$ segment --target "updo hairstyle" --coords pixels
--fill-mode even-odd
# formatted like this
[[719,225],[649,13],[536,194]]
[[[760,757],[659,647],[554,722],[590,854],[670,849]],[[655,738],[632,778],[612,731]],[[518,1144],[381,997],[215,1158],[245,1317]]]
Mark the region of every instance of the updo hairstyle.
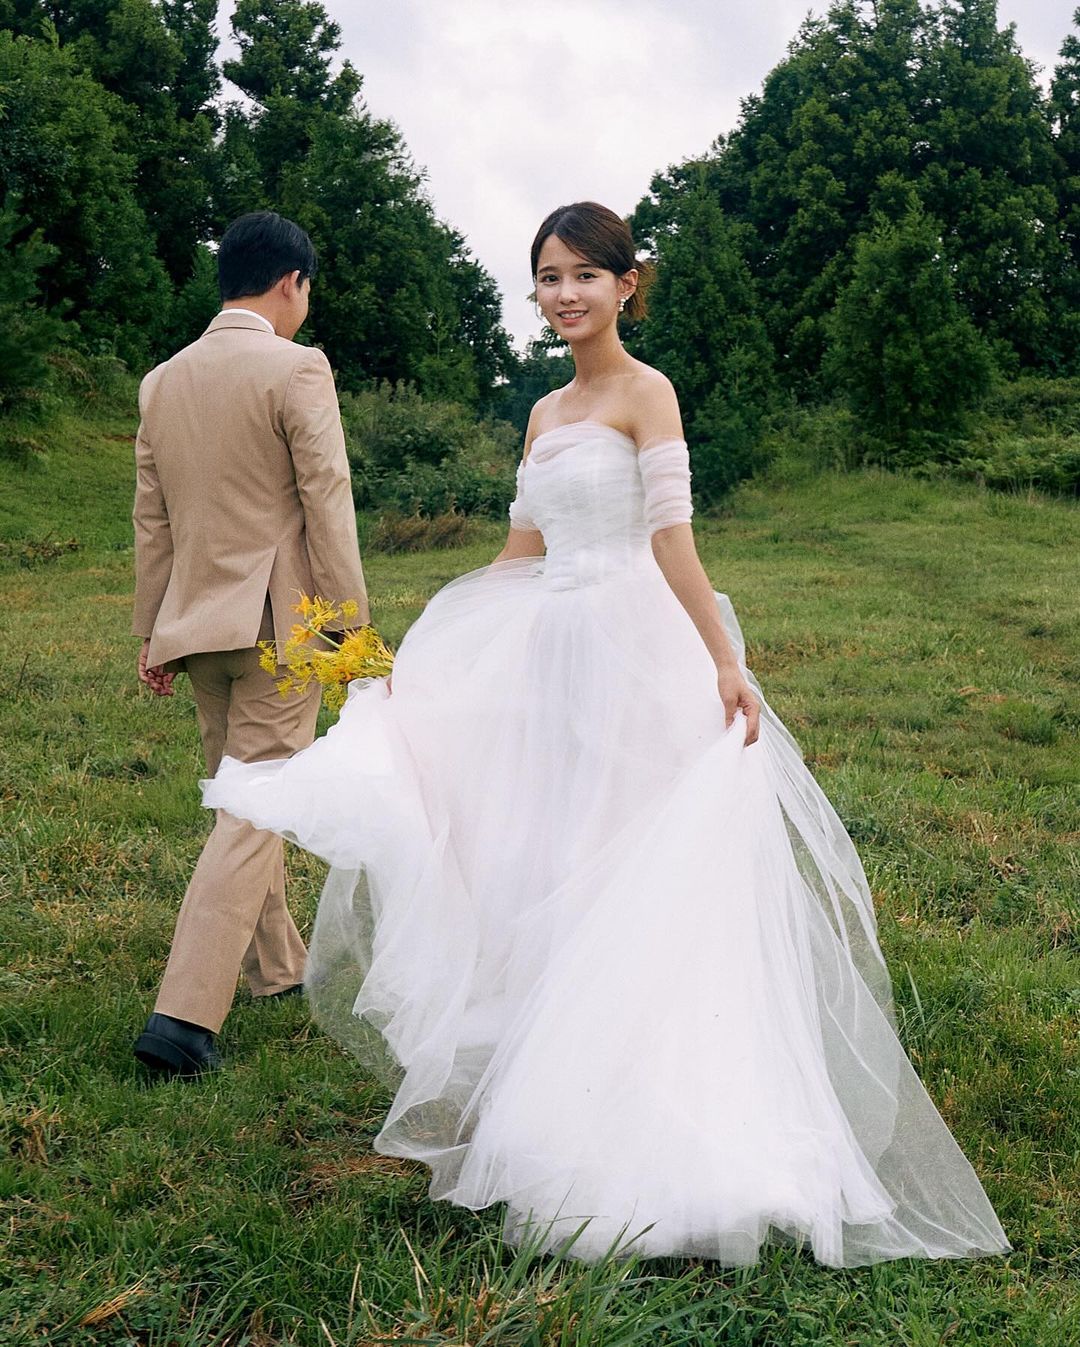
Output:
[[652,263],[637,260],[632,236],[626,222],[611,210],[595,202],[586,201],[560,207],[551,212],[541,224],[531,247],[531,267],[534,280],[537,274],[540,252],[546,240],[553,235],[592,264],[621,276],[633,269],[638,270],[638,285],[633,294],[628,297],[622,315],[634,321],[644,318],[647,311],[646,292],[653,278]]

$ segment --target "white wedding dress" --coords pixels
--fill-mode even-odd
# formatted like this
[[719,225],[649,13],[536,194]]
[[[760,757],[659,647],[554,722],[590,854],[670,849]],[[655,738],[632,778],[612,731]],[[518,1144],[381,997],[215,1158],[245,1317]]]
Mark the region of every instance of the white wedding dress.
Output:
[[[895,1035],[870,895],[853,845],[780,722],[765,705],[759,743],[746,749],[742,714],[726,729],[712,661],[650,552],[645,465],[654,454],[653,493],[681,445],[643,449],[612,427],[581,421],[539,436],[521,473],[511,521],[543,530],[547,557],[498,563],[455,580],[435,596],[400,646],[390,696],[383,680],[353,686],[337,725],[292,760],[246,765],[226,758],[204,801],[283,834],[331,862],[312,941],[308,988],[317,1018],[363,1056],[384,1041],[394,1061],[396,1096],[375,1148],[431,1166],[433,1195],[474,1209],[504,1201],[507,1237],[592,1260],[613,1249],[753,1263],[767,1237],[793,1240],[829,1265],[1000,1252],[1009,1247],[985,1193],[915,1075]],[[727,598],[716,598],[741,661],[743,640]]]

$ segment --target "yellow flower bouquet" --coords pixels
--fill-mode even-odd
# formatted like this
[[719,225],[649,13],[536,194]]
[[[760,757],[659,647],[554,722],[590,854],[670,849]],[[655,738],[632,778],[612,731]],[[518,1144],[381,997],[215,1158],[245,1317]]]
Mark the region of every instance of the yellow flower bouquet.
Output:
[[[351,599],[337,606],[319,597],[302,594],[293,609],[303,620],[294,625],[281,652],[274,641],[259,641],[261,667],[272,676],[283,666],[286,672],[276,680],[280,696],[305,692],[313,680],[323,687],[325,703],[336,712],[344,705],[348,684],[356,679],[389,676],[393,665],[393,654],[371,624],[345,631],[346,623],[356,617],[359,607]],[[328,630],[345,632],[340,641],[327,634]],[[322,642],[326,648],[320,648],[315,642]]]

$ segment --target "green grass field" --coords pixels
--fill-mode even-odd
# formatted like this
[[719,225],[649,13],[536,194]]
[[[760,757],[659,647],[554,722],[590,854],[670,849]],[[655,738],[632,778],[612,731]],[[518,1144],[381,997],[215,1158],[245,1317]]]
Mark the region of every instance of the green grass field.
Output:
[[[0,801],[0,936],[2,940],[0,1342],[181,1347],[420,1343],[549,1347],[625,1345],[1064,1347],[1080,1341],[1080,877],[1079,873],[1080,515],[1074,505],[875,475],[829,476],[795,486],[743,488],[725,517],[699,524],[702,552],[715,583],[731,595],[748,634],[751,663],[858,843],[876,897],[906,1045],[934,1098],[986,1185],[1016,1250],[1008,1259],[828,1271],[787,1250],[744,1272],[682,1262],[582,1268],[513,1257],[498,1246],[498,1213],[467,1214],[427,1200],[424,1171],[371,1153],[386,1096],[309,1023],[301,1001],[256,1005],[241,991],[222,1036],[227,1068],[200,1084],[146,1085],[130,1053],[163,967],[176,908],[208,824],[198,804],[199,745],[188,691],[161,702],[138,689],[128,628],[132,582],[129,420],[70,422],[49,463],[27,471],[0,463]],[[365,559],[378,623],[396,641],[436,586],[494,554],[502,529],[479,524],[461,550]],[[310,921],[322,870],[295,850],[289,860],[297,918]]]

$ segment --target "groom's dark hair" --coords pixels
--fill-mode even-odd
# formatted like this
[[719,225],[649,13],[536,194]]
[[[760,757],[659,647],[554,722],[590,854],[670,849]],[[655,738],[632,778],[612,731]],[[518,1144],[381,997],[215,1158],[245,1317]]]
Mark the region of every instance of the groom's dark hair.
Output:
[[229,225],[221,240],[218,253],[218,276],[220,293],[223,301],[264,294],[284,276],[295,271],[300,272],[300,280],[314,276],[317,270],[317,260],[314,247],[308,234],[294,222],[271,211],[259,211],[243,215]]

